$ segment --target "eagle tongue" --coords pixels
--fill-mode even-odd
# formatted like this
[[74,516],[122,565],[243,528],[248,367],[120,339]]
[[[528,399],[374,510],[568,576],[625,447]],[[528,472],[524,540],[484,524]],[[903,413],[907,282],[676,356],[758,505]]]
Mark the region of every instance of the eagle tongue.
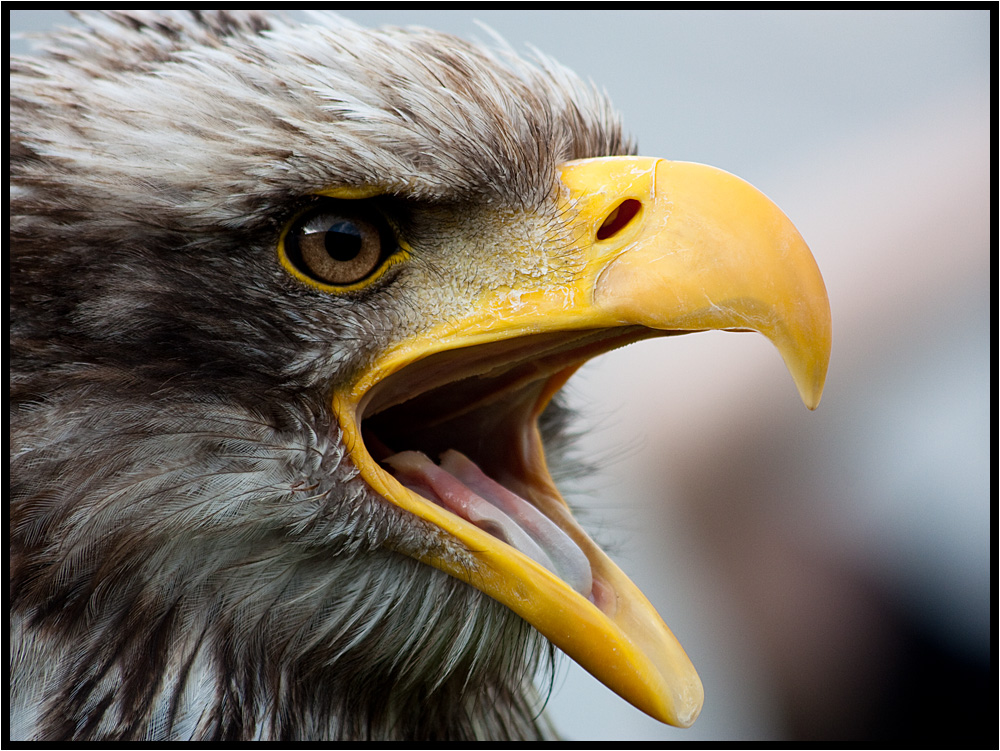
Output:
[[390,466],[399,482],[413,491],[447,509],[515,548],[558,576],[571,587],[585,596],[590,598],[593,582],[590,564],[584,553],[567,535],[532,504],[490,478],[472,461],[457,451],[450,450],[441,455],[441,466],[436,465],[425,454],[415,451],[404,451],[385,458],[384,463]]

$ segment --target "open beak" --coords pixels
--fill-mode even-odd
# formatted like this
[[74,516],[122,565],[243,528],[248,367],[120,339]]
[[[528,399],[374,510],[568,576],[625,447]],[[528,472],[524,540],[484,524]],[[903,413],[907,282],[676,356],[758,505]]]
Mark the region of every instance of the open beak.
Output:
[[649,715],[676,726],[690,726],[701,709],[704,688],[687,655],[644,596],[577,524],[549,476],[537,423],[549,400],[582,362],[613,347],[651,336],[713,329],[760,331],[777,346],[807,407],[816,408],[822,392],[831,344],[830,312],[825,287],[810,251],[789,220],[762,193],[730,174],[700,165],[645,158],[615,157],[574,161],[562,166],[558,212],[574,242],[559,251],[574,273],[540,277],[516,289],[489,289],[465,317],[436,325],[393,348],[333,395],[333,404],[352,460],[365,480],[379,495],[439,529],[449,541],[412,554],[487,594],[513,610],[606,685]]

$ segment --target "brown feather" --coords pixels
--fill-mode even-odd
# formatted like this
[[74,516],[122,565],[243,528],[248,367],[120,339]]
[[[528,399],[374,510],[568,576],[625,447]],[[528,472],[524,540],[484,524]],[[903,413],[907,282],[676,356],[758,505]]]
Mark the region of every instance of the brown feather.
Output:
[[327,407],[327,389],[383,342],[396,323],[386,292],[323,303],[284,273],[273,257],[277,232],[314,191],[332,186],[377,185],[419,219],[482,206],[523,215],[552,199],[554,166],[565,159],[630,152],[616,116],[601,95],[549,60],[528,61],[426,30],[364,30],[331,16],[321,25],[300,25],[260,13],[83,13],[81,28],[51,34],[38,56],[10,60],[11,295],[11,738],[46,739],[529,739],[549,732],[531,681],[552,650],[525,622],[479,592],[399,552],[453,544],[388,504],[357,480]]

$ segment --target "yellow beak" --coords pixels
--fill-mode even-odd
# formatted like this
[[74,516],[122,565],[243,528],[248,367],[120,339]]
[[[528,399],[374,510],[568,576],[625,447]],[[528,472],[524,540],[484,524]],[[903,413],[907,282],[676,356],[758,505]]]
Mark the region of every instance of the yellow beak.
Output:
[[816,409],[825,383],[831,340],[830,312],[824,283],[808,247],[788,218],[762,193],[744,181],[721,170],[698,164],[651,159],[620,158],[579,161],[565,165],[561,175],[583,219],[593,226],[603,222],[613,208],[627,201],[637,201],[638,215],[618,233],[605,240],[597,239],[596,226],[591,254],[595,307],[624,324],[638,324],[661,330],[740,329],[758,331],[770,339],[780,351],[807,407]]
[[[689,726],[702,708],[703,686],[685,652],[644,596],[577,524],[549,477],[535,422],[549,400],[580,363],[597,353],[652,333],[723,329],[760,331],[778,347],[807,407],[816,408],[823,388],[831,343],[830,314],[825,288],[810,251],[788,219],[763,194],[737,178],[711,167],[646,158],[618,157],[573,161],[562,166],[558,212],[573,240],[559,249],[563,273],[532,278],[516,289],[487,289],[465,316],[438,324],[393,348],[333,395],[333,403],[352,459],[367,483],[387,500],[439,528],[465,548],[461,557],[437,547],[414,555],[473,586],[512,609],[605,684],[648,714],[672,725]],[[590,562],[594,590],[586,597],[544,566],[473,523],[408,489],[372,457],[362,438],[361,420],[408,398],[400,382],[424,393],[453,382],[486,379],[507,368],[502,390],[524,427],[517,440],[515,489],[569,536]]]

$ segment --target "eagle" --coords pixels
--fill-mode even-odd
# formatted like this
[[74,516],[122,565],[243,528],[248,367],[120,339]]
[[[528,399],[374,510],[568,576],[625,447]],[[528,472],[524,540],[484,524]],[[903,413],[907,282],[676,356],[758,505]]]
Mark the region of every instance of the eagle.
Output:
[[500,41],[487,47],[423,28],[364,29],[332,14],[296,21],[256,11],[81,13],[81,27],[50,33],[36,52],[10,61],[10,733],[15,740],[525,740],[554,737],[536,681],[562,651],[635,706],[663,722],[688,727],[702,708],[703,687],[688,657],[646,598],[580,526],[552,478],[588,461],[572,453],[573,417],[559,390],[587,359],[638,340],[708,330],[757,331],[777,346],[807,407],[817,407],[830,350],[830,309],[823,282],[809,248],[786,216],[758,190],[726,172],[702,165],[640,156],[605,94],[541,54],[521,55]]

